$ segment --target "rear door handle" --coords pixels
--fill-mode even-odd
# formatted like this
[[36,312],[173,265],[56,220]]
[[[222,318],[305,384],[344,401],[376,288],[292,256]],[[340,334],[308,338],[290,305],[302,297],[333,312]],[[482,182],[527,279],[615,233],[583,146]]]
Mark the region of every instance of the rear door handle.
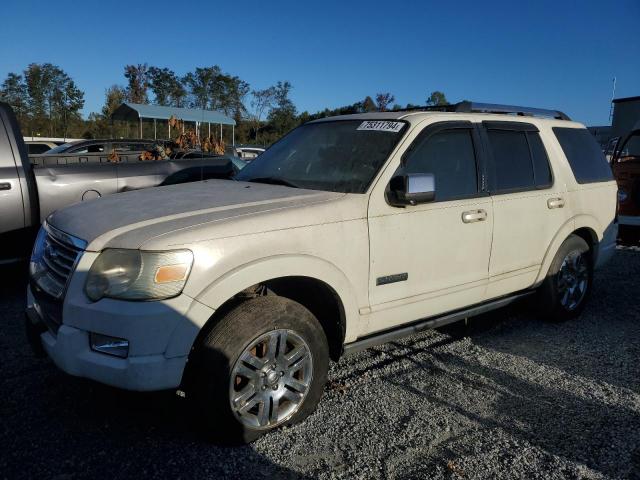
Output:
[[463,223],[472,223],[486,220],[487,214],[485,210],[479,209],[480,210],[475,210],[463,212],[462,219]]
[[556,197],[558,198],[551,198],[547,200],[547,205],[549,209],[562,208],[564,207],[565,203],[564,199],[560,197]]
[[6,190],[10,190],[12,188],[12,184],[9,182],[4,182],[0,183],[0,191]]

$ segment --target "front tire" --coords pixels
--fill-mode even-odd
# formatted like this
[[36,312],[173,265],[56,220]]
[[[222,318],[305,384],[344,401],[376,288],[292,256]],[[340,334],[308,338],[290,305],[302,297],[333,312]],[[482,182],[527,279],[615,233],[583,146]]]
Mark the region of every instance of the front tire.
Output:
[[319,322],[304,306],[286,298],[268,295],[245,301],[225,315],[204,338],[195,353],[193,375],[190,382],[197,417],[211,440],[221,444],[239,444],[251,442],[267,432],[284,425],[290,425],[301,421],[314,411],[321,397],[327,376],[329,358],[327,338]]
[[538,304],[542,313],[546,319],[553,321],[562,321],[577,317],[585,307],[591,290],[593,279],[593,261],[592,252],[585,240],[576,235],[572,234],[563,242],[555,256],[548,273],[538,292]]

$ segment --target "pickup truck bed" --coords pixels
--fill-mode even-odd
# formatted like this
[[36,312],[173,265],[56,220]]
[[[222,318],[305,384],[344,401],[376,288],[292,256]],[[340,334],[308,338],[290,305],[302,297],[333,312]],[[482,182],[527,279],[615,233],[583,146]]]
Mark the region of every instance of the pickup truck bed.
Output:
[[29,157],[15,116],[10,106],[0,101],[0,240],[2,247],[0,254],[0,264],[19,260],[28,256],[39,225],[54,211],[74,203],[94,199],[115,193],[163,185],[216,178],[230,178],[238,169],[229,157],[202,157],[192,154],[187,158],[173,160],[139,161],[136,155],[121,155],[117,162],[110,161],[105,152],[76,155],[36,155]]

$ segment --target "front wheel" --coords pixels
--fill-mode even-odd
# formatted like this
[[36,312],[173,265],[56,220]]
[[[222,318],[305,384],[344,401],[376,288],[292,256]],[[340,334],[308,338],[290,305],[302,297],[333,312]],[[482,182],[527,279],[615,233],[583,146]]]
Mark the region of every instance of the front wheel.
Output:
[[548,320],[561,321],[576,317],[581,313],[585,306],[590,293],[593,279],[593,262],[592,253],[586,241],[577,235],[570,235],[563,243],[556,254],[545,279],[539,290],[539,304],[542,312]]
[[198,417],[206,428],[208,436],[218,443],[229,444],[247,443],[282,425],[288,425],[301,421],[313,411],[320,399],[327,376],[329,354],[326,336],[317,319],[301,304],[279,296],[263,296],[244,302],[223,317],[202,341],[194,358],[194,374],[190,381]]

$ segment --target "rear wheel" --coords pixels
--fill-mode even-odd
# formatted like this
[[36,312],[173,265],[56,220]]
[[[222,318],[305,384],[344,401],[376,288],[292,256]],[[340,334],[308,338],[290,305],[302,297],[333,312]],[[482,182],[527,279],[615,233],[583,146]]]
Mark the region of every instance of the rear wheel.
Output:
[[590,293],[593,279],[593,264],[592,253],[586,241],[580,237],[572,234],[561,245],[550,267],[548,274],[539,290],[539,305],[546,318],[555,321],[561,321],[576,317],[582,312]]
[[208,436],[218,443],[234,444],[251,442],[270,430],[301,421],[314,410],[321,397],[327,374],[329,357],[327,341],[323,330],[315,317],[302,304],[277,296],[263,296],[244,302],[222,318],[203,340],[194,358],[194,372],[190,380],[198,418],[206,428]]

